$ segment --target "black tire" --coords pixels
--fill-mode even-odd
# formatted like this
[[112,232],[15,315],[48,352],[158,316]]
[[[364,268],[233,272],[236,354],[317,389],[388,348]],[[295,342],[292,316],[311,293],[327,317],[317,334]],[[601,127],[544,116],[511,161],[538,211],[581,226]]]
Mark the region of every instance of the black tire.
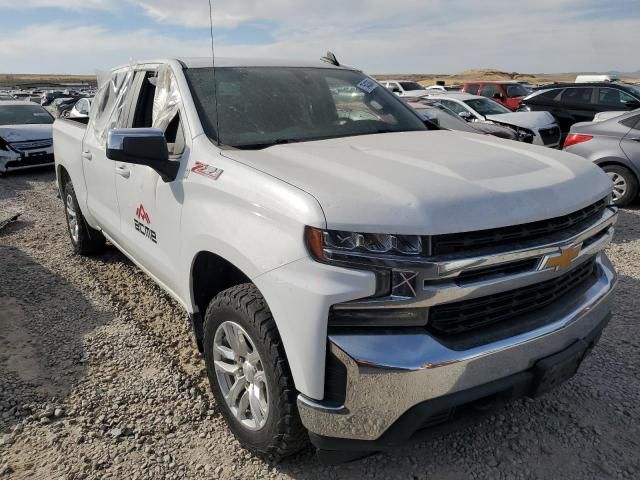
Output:
[[[84,256],[91,256],[104,252],[106,241],[104,235],[100,232],[90,227],[87,223],[79,207],[74,189],[71,181],[67,181],[64,186],[63,193],[63,203],[65,210],[65,217],[67,226],[67,230],[73,247],[74,253]],[[72,231],[72,217],[68,208],[70,203],[73,207],[73,211],[75,212],[77,225],[77,238],[74,238]]]
[[[210,385],[217,404],[230,429],[243,446],[260,456],[276,461],[297,452],[308,444],[308,434],[301,422],[297,407],[297,393],[279,334],[271,313],[263,297],[253,284],[248,283],[232,287],[218,294],[209,304],[204,321],[204,355]],[[235,322],[245,330],[260,356],[268,388],[268,404],[269,410],[264,426],[258,430],[250,430],[243,425],[232,412],[225,399],[218,380],[214,364],[214,339],[219,326],[226,321]]]
[[637,198],[638,192],[638,180],[632,171],[620,165],[604,165],[603,170],[612,177],[612,181],[617,176],[622,177],[621,178],[624,183],[624,193],[617,198],[614,199],[614,204],[620,207],[624,207],[630,204]]

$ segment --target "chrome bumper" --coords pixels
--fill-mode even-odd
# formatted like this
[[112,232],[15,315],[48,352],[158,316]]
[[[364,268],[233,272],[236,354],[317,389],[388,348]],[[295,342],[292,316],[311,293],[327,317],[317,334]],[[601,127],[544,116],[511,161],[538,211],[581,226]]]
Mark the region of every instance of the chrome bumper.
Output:
[[427,333],[395,334],[342,334],[329,336],[330,350],[345,365],[347,373],[346,399],[343,406],[333,407],[299,394],[298,405],[303,424],[311,432],[321,436],[357,440],[376,440],[409,409],[425,401],[476,387],[532,368],[536,361],[560,351],[592,332],[610,312],[613,292],[617,279],[614,268],[602,252],[597,258],[596,278],[584,288],[567,296],[564,302],[547,307],[530,316],[558,319],[533,330],[502,340],[461,351],[449,348]]

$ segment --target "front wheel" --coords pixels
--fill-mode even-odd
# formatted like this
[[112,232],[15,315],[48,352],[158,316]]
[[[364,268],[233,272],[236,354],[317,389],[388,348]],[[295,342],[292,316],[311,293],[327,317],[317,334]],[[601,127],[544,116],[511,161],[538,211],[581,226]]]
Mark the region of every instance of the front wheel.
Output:
[[204,353],[209,381],[216,401],[229,427],[243,446],[259,455],[276,460],[294,453],[304,447],[308,440],[307,434],[300,420],[296,403],[297,395],[282,343],[273,318],[263,297],[253,284],[242,284],[223,291],[212,300],[207,310],[204,322]]
[[628,169],[622,166],[616,165],[606,165],[602,168],[609,176],[613,183],[613,203],[618,206],[625,207],[635,200],[638,193],[638,181],[633,173]]

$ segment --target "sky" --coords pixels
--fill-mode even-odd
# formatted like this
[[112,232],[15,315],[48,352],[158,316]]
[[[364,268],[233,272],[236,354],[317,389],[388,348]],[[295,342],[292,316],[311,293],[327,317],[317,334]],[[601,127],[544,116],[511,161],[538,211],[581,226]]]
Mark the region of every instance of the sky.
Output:
[[[213,0],[215,55],[229,57],[317,59],[328,50],[333,51],[342,63],[360,68],[370,73],[454,73],[473,68],[489,68],[526,73],[629,71],[640,70],[637,46],[640,42],[640,0],[399,0]],[[211,56],[209,0],[0,0],[0,73],[66,73],[89,74],[132,61],[181,56]]]

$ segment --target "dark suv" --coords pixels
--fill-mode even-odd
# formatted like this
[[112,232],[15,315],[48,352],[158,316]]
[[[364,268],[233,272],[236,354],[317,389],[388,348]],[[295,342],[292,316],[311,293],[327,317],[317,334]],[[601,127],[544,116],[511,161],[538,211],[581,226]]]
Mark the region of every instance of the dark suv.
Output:
[[555,84],[544,87],[522,100],[519,111],[549,111],[555,116],[559,123],[564,139],[573,124],[579,122],[592,121],[596,113],[607,111],[626,111],[635,109],[640,107],[640,86],[621,83],[581,83]]

